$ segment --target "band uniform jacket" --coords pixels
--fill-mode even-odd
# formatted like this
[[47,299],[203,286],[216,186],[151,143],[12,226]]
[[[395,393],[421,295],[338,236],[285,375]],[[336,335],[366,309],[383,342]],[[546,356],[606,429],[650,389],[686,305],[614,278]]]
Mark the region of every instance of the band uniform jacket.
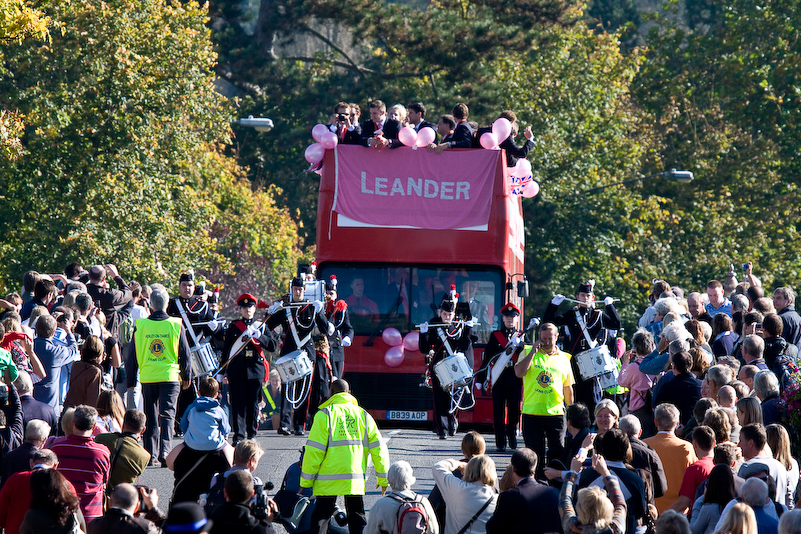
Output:
[[[187,318],[191,324],[197,338],[201,339],[213,333],[207,326],[196,326],[197,324],[214,320],[214,313],[210,308],[208,302],[202,300],[196,296],[192,296],[188,300],[178,296],[170,299],[167,310],[167,314],[172,317],[183,319],[175,301],[178,299],[181,303]],[[191,348],[196,345],[189,332],[185,320],[183,325],[187,330],[187,338]]]
[[[334,334],[328,336],[330,355],[330,362],[344,362],[344,348],[342,344],[342,338],[349,337],[352,341],[355,333],[350,321],[347,306],[343,301],[337,301],[337,303],[330,302],[326,313],[327,319],[335,328]],[[342,302],[343,306],[338,303]]]
[[[306,350],[309,360],[314,361],[316,352],[314,346],[312,334],[316,326],[320,332],[328,332],[328,323],[323,310],[316,314],[312,301],[292,302],[292,304],[302,304],[302,307],[283,308],[278,310],[267,319],[267,328],[273,330],[281,325],[284,333],[284,340],[280,352],[281,357],[299,349]],[[307,341],[298,347],[290,327],[290,320],[295,326],[299,341],[303,342],[304,339],[308,337]]]
[[[502,329],[492,332],[486,346],[483,356],[481,371],[477,374],[476,379],[478,384],[483,384],[488,381],[491,369],[487,365],[493,357],[504,351],[508,342],[517,331],[515,328],[502,328]],[[496,388],[522,388],[522,378],[518,378],[514,372],[514,365],[517,361],[517,356],[513,356],[493,387]],[[503,344],[498,340],[497,332],[501,334],[505,340]]]
[[[261,336],[257,346],[251,339],[239,353],[233,357],[225,370],[226,374],[229,378],[234,377],[238,379],[257,379],[261,381],[266,381],[266,376],[269,372],[269,367],[263,356],[264,352],[274,348],[274,341],[267,332]],[[219,364],[225,364],[231,356],[230,351],[237,340],[248,327],[255,321],[240,319],[230,324],[226,332],[224,350]]]
[[[583,308],[576,306],[560,315],[556,315],[558,306],[549,303],[541,322],[550,322],[560,327],[567,326],[569,333],[569,340],[563,349],[567,352],[574,355],[590,349],[576,317],[577,309],[584,320],[590,340],[597,340],[602,329],[618,330],[622,327],[620,317],[613,304],[607,305],[603,311],[595,308]],[[576,379],[581,378],[575,374]]]

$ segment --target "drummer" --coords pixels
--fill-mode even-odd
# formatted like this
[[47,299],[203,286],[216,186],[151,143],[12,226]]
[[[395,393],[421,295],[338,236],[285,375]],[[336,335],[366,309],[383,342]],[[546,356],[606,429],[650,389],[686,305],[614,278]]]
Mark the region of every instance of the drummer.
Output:
[[[222,336],[221,321],[216,321],[216,312],[212,310],[208,303],[208,297],[210,293],[205,291],[202,286],[196,285],[194,271],[190,269],[179,276],[179,294],[170,300],[167,310],[169,316],[181,319],[186,332],[190,348],[194,350],[198,345],[202,345],[208,336]],[[197,395],[197,380],[193,380],[192,387],[182,390],[178,399],[176,418],[176,435],[181,435],[178,425],[186,408],[193,402]]]
[[[514,346],[519,341],[517,323],[521,311],[511,302],[506,304],[500,309],[503,325],[501,329],[492,332],[486,346],[483,358],[482,369],[476,376],[477,383],[485,389],[490,389],[493,402],[493,420],[497,452],[505,452],[507,441],[510,449],[517,449],[517,433],[521,412],[522,388],[522,379],[516,376],[513,368],[518,359],[516,351],[506,362],[500,362],[497,357],[510,345]],[[494,369],[488,365],[492,360],[496,365],[504,365],[502,370]],[[495,382],[491,384],[490,378],[491,374],[497,377]],[[500,375],[495,374],[500,370]]]
[[454,436],[459,425],[455,414],[450,413],[451,399],[450,393],[443,388],[434,370],[436,364],[452,354],[458,352],[468,355],[472,358],[472,343],[470,337],[471,321],[454,321],[456,317],[456,307],[458,300],[458,294],[452,284],[450,291],[444,295],[437,311],[438,315],[430,320],[430,327],[428,322],[421,324],[419,346],[421,352],[429,357],[429,371],[433,388],[433,399],[435,431],[441,439],[446,439],[446,435]]
[[[309,302],[305,297],[305,282],[300,276],[291,281],[291,294],[286,296],[284,300],[274,305],[273,312],[267,320],[267,327],[270,331],[282,325],[285,337],[280,353],[281,357],[299,350],[304,350],[309,358],[313,362],[312,385],[311,391],[304,402],[296,408],[292,420],[295,435],[304,435],[309,404],[319,405],[321,399],[327,398],[329,393],[328,387],[331,376],[324,361],[317,361],[312,335],[315,327],[329,335],[334,334],[334,327],[325,317],[322,301]],[[282,399],[281,424],[277,432],[287,436],[290,432],[290,417],[292,407],[285,397],[297,392],[300,382],[285,385],[285,394]]]
[[[228,382],[231,411],[230,415],[234,447],[241,440],[255,438],[258,429],[260,392],[263,384],[267,383],[269,376],[269,366],[265,351],[274,351],[276,347],[272,336],[263,332],[262,321],[255,321],[255,314],[258,303],[264,308],[265,304],[259,303],[251,293],[243,293],[237,301],[242,319],[233,322],[226,331],[224,350],[220,365],[226,365],[224,372]],[[247,339],[244,343],[236,341]]]
[[[559,327],[567,326],[569,334],[563,346],[566,352],[575,356],[600,344],[613,343],[616,332],[622,327],[620,317],[614,306],[612,297],[607,296],[603,301],[605,306],[603,310],[595,309],[594,280],[579,285],[576,294],[578,305],[561,314],[557,314],[559,306],[565,299],[564,295],[555,295],[546,309],[542,321],[552,323]],[[574,386],[575,400],[585,404],[592,414],[595,404],[601,400],[602,391],[595,379],[582,380],[577,364],[577,358],[573,357],[571,363],[574,377],[576,381]]]

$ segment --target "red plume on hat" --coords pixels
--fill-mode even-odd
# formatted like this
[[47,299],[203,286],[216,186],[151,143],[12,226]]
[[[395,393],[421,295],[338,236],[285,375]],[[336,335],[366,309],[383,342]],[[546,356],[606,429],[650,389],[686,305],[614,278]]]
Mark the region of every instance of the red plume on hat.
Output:
[[454,284],[450,284],[450,291],[451,299],[455,301],[456,300],[458,299],[459,295],[456,291],[456,287]]
[[343,300],[338,300],[335,305],[336,309],[341,312],[344,312],[347,308],[347,303]]
[[269,304],[268,304],[262,300],[258,300],[257,304],[257,308],[260,309],[265,309],[269,307]]

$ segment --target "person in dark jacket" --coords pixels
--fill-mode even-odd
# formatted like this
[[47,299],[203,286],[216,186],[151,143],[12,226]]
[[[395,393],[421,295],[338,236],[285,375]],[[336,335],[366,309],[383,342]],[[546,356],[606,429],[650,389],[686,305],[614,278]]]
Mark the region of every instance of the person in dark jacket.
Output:
[[157,534],[162,531],[151,521],[142,517],[137,517],[136,513],[139,506],[139,493],[136,487],[128,483],[123,483],[116,486],[109,496],[109,507],[104,515],[90,522],[87,526],[87,534]]
[[502,534],[516,532],[525,532],[534,534],[560,531],[560,517],[558,511],[558,490],[535,480],[534,476],[538,459],[535,452],[527,448],[522,448],[515,451],[511,458],[512,476],[516,486],[500,493],[493,516],[487,521],[487,534]]
[[666,403],[674,404],[680,412],[680,424],[686,424],[693,415],[693,409],[696,403],[700,398],[700,381],[691,373],[692,363],[692,358],[688,352],[681,351],[671,356],[672,376],[669,372],[660,380],[653,392],[653,407]]
[[215,509],[211,514],[210,518],[213,524],[209,534],[227,534],[233,532],[244,534],[265,534],[274,532],[271,522],[278,512],[278,507],[272,499],[267,501],[266,516],[262,519],[254,517],[248,505],[254,493],[254,484],[252,475],[248,471],[240,470],[230,473],[225,479],[224,489],[226,502]]
[[[243,293],[237,301],[242,318],[230,324],[226,333],[224,350],[221,365],[228,364],[225,373],[230,387],[229,394],[231,409],[231,424],[234,434],[233,442],[234,446],[241,440],[255,438],[258,429],[259,409],[258,405],[260,397],[262,384],[268,382],[269,370],[265,350],[275,350],[275,345],[271,336],[263,332],[259,325],[254,325],[258,301],[251,293]],[[236,341],[246,341],[244,344]]]

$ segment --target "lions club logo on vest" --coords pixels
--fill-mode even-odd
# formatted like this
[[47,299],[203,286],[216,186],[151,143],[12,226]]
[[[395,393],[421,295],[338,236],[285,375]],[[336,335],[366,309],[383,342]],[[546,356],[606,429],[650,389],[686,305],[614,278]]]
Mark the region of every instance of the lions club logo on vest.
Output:
[[164,343],[159,339],[154,339],[150,345],[150,350],[153,355],[157,357],[163,355],[165,348]]
[[540,387],[544,389],[552,386],[553,378],[551,374],[544,370],[542,370],[537,377],[537,382]]

